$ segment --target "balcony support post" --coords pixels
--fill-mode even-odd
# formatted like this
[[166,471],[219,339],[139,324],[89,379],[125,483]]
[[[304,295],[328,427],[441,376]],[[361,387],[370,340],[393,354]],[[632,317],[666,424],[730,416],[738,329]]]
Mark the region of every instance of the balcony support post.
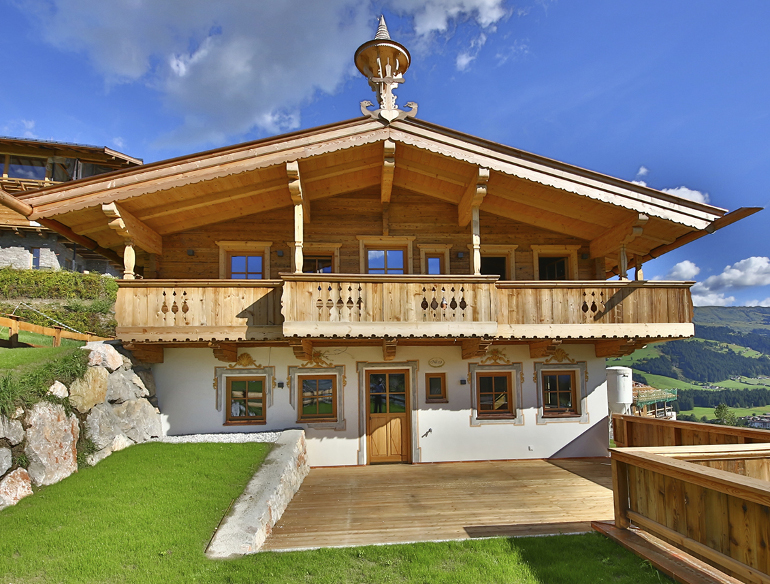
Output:
[[627,268],[628,270],[628,258],[625,244],[620,246],[619,253],[619,259],[618,263],[619,271],[619,279],[623,281],[627,281],[628,279]]
[[643,281],[644,279],[642,263],[642,258],[638,255],[634,255],[635,271],[635,281]]
[[480,243],[480,230],[479,207],[475,206],[472,209],[472,271],[473,275],[480,275],[481,266]]
[[310,213],[309,202],[303,191],[298,161],[295,161],[286,163],[289,193],[294,204],[294,253],[293,260],[295,273],[302,273],[304,261],[303,251],[304,233],[304,223],[310,221]]
[[124,270],[123,279],[130,280],[135,279],[135,273],[134,271],[136,258],[133,241],[128,240],[125,242],[124,257],[123,255]]

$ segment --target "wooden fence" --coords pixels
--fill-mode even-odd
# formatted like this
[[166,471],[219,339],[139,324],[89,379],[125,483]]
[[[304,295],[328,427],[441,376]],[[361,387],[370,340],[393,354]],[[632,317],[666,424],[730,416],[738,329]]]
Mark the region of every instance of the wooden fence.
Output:
[[19,346],[19,341],[18,336],[20,330],[51,337],[53,338],[53,346],[57,347],[61,345],[61,339],[65,338],[84,342],[109,340],[109,338],[102,337],[89,333],[78,333],[67,330],[60,327],[46,327],[22,321],[20,316],[13,315],[7,315],[4,317],[0,317],[0,326],[9,327],[9,339],[11,347],[15,347]]
[[628,416],[612,416],[616,443],[634,447],[611,449],[611,456],[616,527],[623,529],[633,524],[744,582],[770,584],[770,446],[770,431]]
[[722,444],[770,443],[770,430],[762,430],[682,421],[664,420],[641,416],[623,415],[615,414],[612,419],[614,440],[617,447],[643,447]]

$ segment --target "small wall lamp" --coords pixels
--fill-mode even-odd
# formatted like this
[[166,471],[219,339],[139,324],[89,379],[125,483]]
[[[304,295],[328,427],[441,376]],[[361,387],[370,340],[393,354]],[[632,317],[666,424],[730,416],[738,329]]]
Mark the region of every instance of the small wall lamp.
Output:
[[282,381],[277,382],[277,388],[283,388],[284,386],[284,382]]
[[464,379],[460,379],[460,385],[465,385],[467,384],[467,380],[463,378]]

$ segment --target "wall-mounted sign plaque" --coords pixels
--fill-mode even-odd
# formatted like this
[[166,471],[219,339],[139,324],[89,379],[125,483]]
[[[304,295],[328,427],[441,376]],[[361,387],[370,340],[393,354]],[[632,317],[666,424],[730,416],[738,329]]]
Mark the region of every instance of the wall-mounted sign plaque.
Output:
[[435,368],[442,367],[445,363],[444,359],[440,358],[432,358],[427,361],[430,366]]

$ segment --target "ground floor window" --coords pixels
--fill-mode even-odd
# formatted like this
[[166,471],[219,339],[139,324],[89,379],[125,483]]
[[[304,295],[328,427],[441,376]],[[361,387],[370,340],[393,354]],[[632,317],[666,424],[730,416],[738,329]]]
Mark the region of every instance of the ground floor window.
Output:
[[575,370],[567,371],[545,371],[541,372],[542,378],[543,404],[543,416],[575,416],[579,415],[579,406],[577,396],[577,388]]
[[40,269],[41,265],[40,266],[41,252],[41,248],[31,248],[31,269]]
[[446,373],[426,373],[426,402],[447,402],[446,377]]
[[325,375],[323,376],[298,376],[299,386],[298,422],[337,422],[336,408],[337,404],[337,375]]
[[490,417],[509,416],[513,415],[512,382],[512,376],[510,372],[477,372],[477,409],[479,418],[486,417]]
[[226,413],[226,423],[231,424],[260,424],[265,423],[265,400],[266,378],[261,376],[257,377],[250,377],[240,376],[227,378]]

